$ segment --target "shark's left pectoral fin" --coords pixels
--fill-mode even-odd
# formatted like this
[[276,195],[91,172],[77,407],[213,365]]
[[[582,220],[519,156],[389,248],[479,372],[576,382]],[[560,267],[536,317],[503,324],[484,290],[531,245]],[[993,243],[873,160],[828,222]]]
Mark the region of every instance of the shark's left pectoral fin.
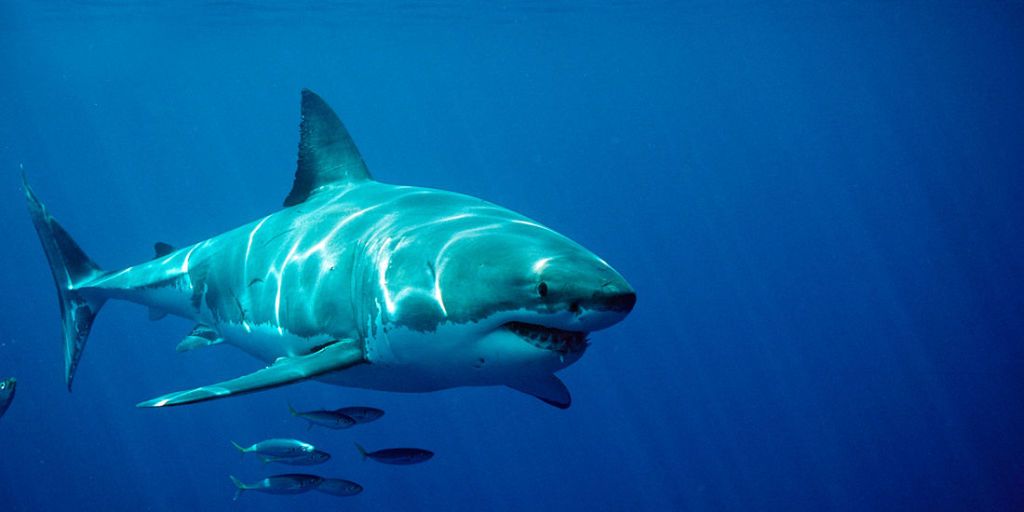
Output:
[[279,359],[271,365],[254,373],[219,383],[190,390],[172,393],[137,404],[137,407],[161,407],[188,404],[252,392],[305,380],[328,372],[340,370],[365,362],[362,345],[354,340],[340,340],[310,354]]
[[508,385],[508,387],[535,397],[551,405],[560,409],[566,409],[570,407],[571,403],[571,395],[566,385],[556,376],[552,374],[539,379],[530,380]]

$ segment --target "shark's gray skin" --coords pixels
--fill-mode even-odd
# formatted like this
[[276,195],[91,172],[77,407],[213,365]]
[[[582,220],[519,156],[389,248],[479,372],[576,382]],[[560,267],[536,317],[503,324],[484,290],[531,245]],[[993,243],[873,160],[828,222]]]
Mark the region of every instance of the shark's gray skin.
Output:
[[142,402],[141,407],[177,405],[254,391],[311,378],[338,385],[394,391],[421,392],[463,386],[508,385],[563,409],[570,404],[569,392],[553,373],[577,361],[588,345],[587,334],[620,322],[634,307],[636,292],[606,262],[571,240],[526,217],[477,198],[441,190],[384,184],[373,179],[342,122],[318,95],[303,90],[298,164],[292,189],[282,210],[217,236],[180,249],[157,243],[157,258],[117,271],[104,271],[91,261],[24,183],[29,209],[57,284],[63,322],[67,386],[69,390],[94,317],[107,299],[122,299],[148,306],[154,319],[170,313],[198,323],[177,349],[187,350],[223,342],[237,347],[270,365],[254,374]]

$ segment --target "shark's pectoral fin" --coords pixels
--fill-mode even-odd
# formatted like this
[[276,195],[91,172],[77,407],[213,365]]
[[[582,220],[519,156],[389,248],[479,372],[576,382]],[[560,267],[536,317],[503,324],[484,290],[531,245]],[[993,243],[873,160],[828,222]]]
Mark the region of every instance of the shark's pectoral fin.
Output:
[[157,308],[151,307],[148,310],[148,319],[151,321],[157,321],[165,318],[168,314],[167,312]]
[[570,407],[571,403],[571,395],[566,385],[556,376],[552,374],[539,379],[530,380],[512,384],[508,384],[508,387],[535,397],[551,405],[560,409],[566,409]]
[[189,351],[198,348],[222,343],[224,340],[216,330],[211,327],[204,324],[197,324],[193,329],[176,347],[176,351],[181,352]]
[[190,390],[172,393],[137,404],[137,407],[160,407],[187,404],[252,392],[308,379],[329,372],[343,369],[365,362],[362,345],[354,340],[340,340],[308,355],[280,358],[268,367],[248,375],[219,383]]

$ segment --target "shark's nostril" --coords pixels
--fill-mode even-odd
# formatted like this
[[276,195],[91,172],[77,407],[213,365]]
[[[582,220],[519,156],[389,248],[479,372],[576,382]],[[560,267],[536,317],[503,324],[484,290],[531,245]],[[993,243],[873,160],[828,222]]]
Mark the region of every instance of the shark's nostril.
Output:
[[624,292],[609,296],[606,301],[608,309],[611,309],[617,311],[630,312],[633,308],[636,302],[636,296],[635,292]]

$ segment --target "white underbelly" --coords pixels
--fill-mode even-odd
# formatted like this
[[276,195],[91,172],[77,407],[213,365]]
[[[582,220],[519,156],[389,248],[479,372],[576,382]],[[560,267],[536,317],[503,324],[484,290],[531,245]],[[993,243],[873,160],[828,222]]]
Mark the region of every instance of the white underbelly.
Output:
[[390,329],[384,336],[368,340],[367,344],[369,364],[321,376],[318,380],[343,386],[402,392],[425,392],[456,387],[503,385],[550,374],[562,367],[563,363],[557,355],[525,343],[514,334],[503,330],[487,332],[482,337],[478,325],[444,324],[433,332],[421,332],[405,329]]
[[[341,386],[399,392],[427,392],[456,387],[502,385],[548,375],[562,368],[565,362],[552,352],[529,345],[510,332],[503,330],[482,333],[476,324],[446,324],[431,332],[422,332],[406,329],[378,329],[379,335],[365,341],[369,363],[322,375],[314,380]],[[216,327],[227,342],[269,364],[279,358],[305,355],[318,346],[331,341],[331,336],[300,337],[267,324],[261,325],[221,324]]]

